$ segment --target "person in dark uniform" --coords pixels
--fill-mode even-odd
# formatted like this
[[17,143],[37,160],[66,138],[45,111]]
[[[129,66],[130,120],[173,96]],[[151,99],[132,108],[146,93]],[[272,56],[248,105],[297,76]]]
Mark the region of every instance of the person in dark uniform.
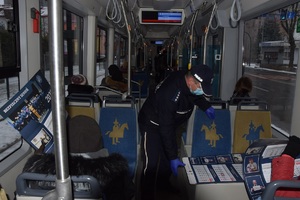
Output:
[[215,112],[209,101],[206,100],[205,96],[208,97],[212,95],[212,90],[211,85],[213,78],[213,73],[207,65],[193,66],[190,71],[178,71],[171,74],[157,86],[155,90],[149,96],[146,100],[141,109],[138,116],[139,126],[142,135],[143,159],[143,172],[141,178],[141,200],[155,199],[155,190],[167,190],[172,189],[169,180],[172,174],[177,177],[177,168],[185,165],[179,159],[177,155],[178,151],[176,135],[176,128],[188,120],[193,110],[195,104],[207,114],[210,119],[215,119]]

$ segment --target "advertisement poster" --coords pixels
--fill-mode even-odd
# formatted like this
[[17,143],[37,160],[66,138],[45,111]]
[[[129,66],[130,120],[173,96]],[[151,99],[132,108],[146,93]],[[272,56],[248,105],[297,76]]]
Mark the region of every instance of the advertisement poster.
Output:
[[41,71],[38,71],[20,91],[16,94],[5,104],[0,108],[0,115],[14,128],[19,131],[23,138],[35,149],[39,149],[44,142],[45,146],[44,152],[49,153],[53,151],[53,145],[54,147],[53,138],[52,118],[51,103],[51,91],[50,86],[48,82],[43,75]]

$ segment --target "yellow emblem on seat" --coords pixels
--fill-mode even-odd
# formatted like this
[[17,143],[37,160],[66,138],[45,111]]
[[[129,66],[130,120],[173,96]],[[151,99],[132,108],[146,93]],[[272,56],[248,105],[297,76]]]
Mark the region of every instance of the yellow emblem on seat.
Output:
[[204,124],[202,126],[201,131],[205,131],[205,140],[209,140],[209,145],[212,147],[216,147],[216,141],[219,140],[221,140],[219,139],[224,137],[220,134],[217,134],[216,126],[215,122],[213,122],[210,127],[209,127]]
[[117,119],[114,119],[116,120],[112,123],[114,124],[112,128],[112,131],[108,131],[107,130],[106,135],[109,134],[109,137],[112,138],[112,144],[115,145],[118,143],[120,143],[119,138],[124,138],[124,133],[125,127],[128,131],[128,125],[127,123],[123,123],[121,126]]

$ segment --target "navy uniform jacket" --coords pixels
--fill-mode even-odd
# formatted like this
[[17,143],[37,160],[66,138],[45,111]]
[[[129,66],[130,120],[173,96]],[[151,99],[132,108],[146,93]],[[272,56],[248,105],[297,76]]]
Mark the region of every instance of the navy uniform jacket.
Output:
[[177,151],[176,128],[184,122],[188,120],[193,110],[195,104],[204,111],[212,105],[202,96],[193,95],[187,85],[185,79],[185,71],[178,71],[171,74],[161,83],[157,87],[152,95],[151,93],[143,105],[139,113],[139,122],[140,126],[148,128],[153,128],[159,130],[157,131],[161,136],[161,138],[164,145],[165,152],[169,160],[176,159],[178,150]]

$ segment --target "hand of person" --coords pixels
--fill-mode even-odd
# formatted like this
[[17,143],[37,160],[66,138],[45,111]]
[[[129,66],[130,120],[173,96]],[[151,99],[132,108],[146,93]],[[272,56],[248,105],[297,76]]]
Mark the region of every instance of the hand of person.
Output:
[[205,112],[208,117],[209,118],[213,120],[214,118],[215,120],[215,111],[213,107],[209,107]]
[[178,174],[177,169],[178,167],[182,167],[186,165],[182,162],[177,158],[177,159],[172,160],[170,161],[171,169],[172,172],[174,176],[177,176]]

